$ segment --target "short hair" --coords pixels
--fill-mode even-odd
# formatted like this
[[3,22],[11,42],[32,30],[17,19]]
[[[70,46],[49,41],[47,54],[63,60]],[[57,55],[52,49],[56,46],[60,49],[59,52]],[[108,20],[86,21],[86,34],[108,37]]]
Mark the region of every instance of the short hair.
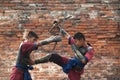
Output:
[[85,38],[84,34],[80,32],[76,32],[73,37],[73,38],[78,40],[82,39],[85,40]]
[[35,32],[31,31],[29,31],[28,36],[30,39],[32,37],[39,38],[37,34]]

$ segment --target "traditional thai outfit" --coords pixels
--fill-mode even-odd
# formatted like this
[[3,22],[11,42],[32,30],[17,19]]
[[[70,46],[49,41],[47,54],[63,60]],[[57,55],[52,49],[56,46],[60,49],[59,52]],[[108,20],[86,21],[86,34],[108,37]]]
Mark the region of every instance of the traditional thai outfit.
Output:
[[16,64],[14,67],[10,76],[10,80],[32,80],[30,74],[28,70],[30,69],[31,70],[34,68],[30,65],[31,59],[30,58],[30,54],[32,51],[37,49],[37,47],[36,43],[28,42],[24,42],[22,43],[21,44],[19,48],[17,59]]

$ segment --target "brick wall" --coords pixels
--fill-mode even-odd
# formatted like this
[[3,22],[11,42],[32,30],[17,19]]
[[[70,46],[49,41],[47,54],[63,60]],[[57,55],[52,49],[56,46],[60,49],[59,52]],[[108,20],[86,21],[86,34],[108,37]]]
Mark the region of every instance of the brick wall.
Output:
[[[120,71],[119,67],[120,63],[120,53],[119,55],[120,49],[120,1],[118,0],[0,0],[0,52],[0,65],[1,69],[0,70],[3,73],[0,73],[0,80],[9,80],[9,77],[11,70],[15,63],[17,52],[20,42],[21,41],[24,29],[30,29],[34,31],[39,35],[40,39],[41,40],[46,38],[50,36],[48,33],[48,29],[51,27],[52,23],[55,19],[58,19],[63,18],[69,15],[72,15],[72,18],[66,21],[64,26],[63,27],[66,31],[72,35],[76,32],[79,31],[85,34],[87,41],[91,43],[95,49],[95,55],[92,61],[87,65],[85,73],[82,77],[86,80],[91,79],[89,80],[98,79],[102,80],[104,79],[111,78],[111,76],[113,76],[112,78],[120,76]],[[48,63],[46,64],[40,65],[36,65],[34,71],[31,71],[33,79],[36,80],[48,80],[52,79],[53,80],[53,76],[55,76],[54,80],[62,80],[63,77],[67,77],[61,70],[61,68],[54,64]],[[70,56],[74,55],[69,45],[67,45],[67,41],[64,37],[62,42],[58,43],[56,50],[57,51],[61,52],[62,55]],[[41,52],[42,47],[38,49],[40,50],[32,53],[35,53],[33,57],[34,59],[42,56],[45,55],[45,52]],[[53,46],[53,44],[49,44],[51,45],[42,46],[47,50],[52,50],[51,46]],[[94,74],[97,72],[99,74]],[[37,54],[40,53],[42,54]]]

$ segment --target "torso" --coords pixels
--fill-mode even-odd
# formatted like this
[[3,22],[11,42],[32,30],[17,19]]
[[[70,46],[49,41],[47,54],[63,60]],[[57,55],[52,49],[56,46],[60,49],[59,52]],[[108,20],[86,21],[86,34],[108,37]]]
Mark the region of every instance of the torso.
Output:
[[[28,46],[29,43],[25,42],[24,42],[20,45],[18,53],[17,60],[16,64],[19,64],[25,66],[29,65],[31,63],[29,63],[31,59],[30,58],[30,53],[34,50],[31,48],[32,49],[28,49],[30,45]],[[32,42],[31,44],[33,44]]]

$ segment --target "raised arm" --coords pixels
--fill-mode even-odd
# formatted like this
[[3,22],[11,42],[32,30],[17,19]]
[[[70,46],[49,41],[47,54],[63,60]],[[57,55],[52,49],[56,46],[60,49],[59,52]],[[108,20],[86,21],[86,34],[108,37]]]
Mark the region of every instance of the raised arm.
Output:
[[59,36],[52,36],[48,38],[40,41],[38,43],[37,41],[37,46],[47,45],[48,44],[54,42],[60,42],[61,41],[61,37]]
[[68,39],[69,39],[70,36],[69,33],[68,33],[63,29],[60,27],[59,26],[60,32],[60,33]]
[[83,56],[80,52],[75,45],[75,43],[73,37],[70,36],[65,30],[60,27],[60,30],[61,34],[65,36],[68,40],[69,44],[70,44],[72,49],[75,53],[75,55],[82,63],[86,63],[87,62],[86,57]]

